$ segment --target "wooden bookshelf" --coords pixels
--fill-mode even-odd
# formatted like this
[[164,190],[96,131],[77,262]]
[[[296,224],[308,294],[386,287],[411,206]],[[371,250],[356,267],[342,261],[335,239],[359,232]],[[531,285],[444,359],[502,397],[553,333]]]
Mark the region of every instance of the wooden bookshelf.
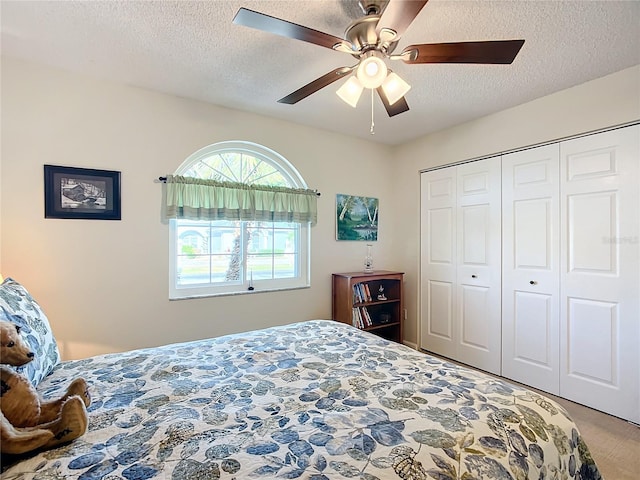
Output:
[[[351,325],[378,335],[387,339],[401,343],[403,338],[403,322],[404,318],[403,295],[403,272],[398,272],[378,270],[371,273],[358,272],[336,273],[332,274],[332,316],[333,320]],[[383,297],[379,298],[381,285],[383,289]]]

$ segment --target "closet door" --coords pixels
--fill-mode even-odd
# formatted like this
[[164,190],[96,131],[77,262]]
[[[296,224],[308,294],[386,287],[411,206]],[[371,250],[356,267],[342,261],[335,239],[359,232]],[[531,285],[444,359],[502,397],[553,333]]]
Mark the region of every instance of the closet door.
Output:
[[500,157],[489,159],[421,174],[421,313],[420,348],[495,373],[500,374],[501,323],[500,312]]
[[561,143],[561,221],[563,228],[561,235],[561,322],[560,395],[635,422],[640,422],[639,389],[640,303],[640,256],[639,199],[640,127],[637,125]]
[[499,156],[490,159],[459,165],[457,173],[457,263],[456,329],[454,329],[458,343],[457,359],[462,362],[496,374],[501,374],[501,160]]
[[506,377],[557,395],[559,390],[559,143],[504,155],[502,161],[503,228],[502,339],[502,375]]
[[421,174],[421,307],[420,348],[451,358],[455,358],[457,349],[454,333],[455,328],[454,323],[455,314],[454,305],[456,291],[455,287],[456,275],[456,167],[450,167]]

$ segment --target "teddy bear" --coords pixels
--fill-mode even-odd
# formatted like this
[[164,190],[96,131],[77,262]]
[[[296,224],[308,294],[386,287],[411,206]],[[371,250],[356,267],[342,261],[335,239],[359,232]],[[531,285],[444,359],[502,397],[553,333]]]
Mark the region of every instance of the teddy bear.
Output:
[[57,399],[45,400],[40,397],[28,379],[6,365],[21,366],[33,360],[34,354],[20,335],[20,326],[4,320],[0,320],[0,425],[1,429],[0,450],[1,454],[22,454],[38,449],[47,449],[72,441],[85,433],[88,423],[86,408],[90,405],[90,397],[86,381],[80,378],[73,380],[62,397]]

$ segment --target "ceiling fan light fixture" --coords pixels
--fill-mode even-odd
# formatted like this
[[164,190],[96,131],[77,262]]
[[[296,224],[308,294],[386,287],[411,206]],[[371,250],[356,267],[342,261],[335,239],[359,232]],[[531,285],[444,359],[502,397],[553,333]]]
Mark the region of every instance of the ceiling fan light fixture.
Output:
[[377,56],[371,55],[361,61],[356,72],[356,76],[364,88],[375,89],[381,86],[387,76],[387,67],[383,60]]
[[354,76],[350,76],[348,80],[336,91],[337,95],[345,102],[351,106],[355,108],[362,93],[364,87],[358,79],[358,78]]
[[391,106],[407,94],[412,87],[394,72],[390,72],[382,84],[381,87],[385,94]]

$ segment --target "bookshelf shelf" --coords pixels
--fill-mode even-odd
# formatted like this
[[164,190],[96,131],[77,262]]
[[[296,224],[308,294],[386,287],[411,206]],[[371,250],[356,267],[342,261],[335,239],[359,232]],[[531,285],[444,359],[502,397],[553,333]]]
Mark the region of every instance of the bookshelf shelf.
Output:
[[[404,313],[403,302],[403,272],[384,271],[380,270],[369,273],[358,272],[336,273],[332,274],[332,316],[333,320],[349,324],[393,341],[402,342],[403,317]],[[378,299],[378,295],[382,295],[383,299]]]

